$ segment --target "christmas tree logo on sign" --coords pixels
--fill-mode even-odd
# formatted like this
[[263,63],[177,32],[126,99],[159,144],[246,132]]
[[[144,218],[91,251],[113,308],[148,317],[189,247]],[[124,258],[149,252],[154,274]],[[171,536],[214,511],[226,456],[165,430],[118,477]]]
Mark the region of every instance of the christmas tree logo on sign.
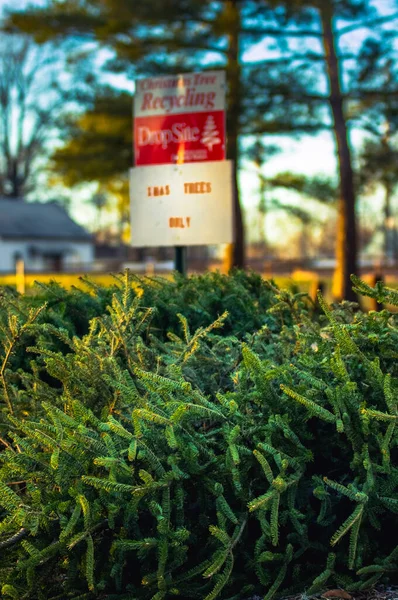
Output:
[[213,146],[221,143],[221,140],[219,136],[219,132],[217,129],[213,116],[209,115],[207,119],[203,129],[201,143],[207,147],[210,152],[213,150]]

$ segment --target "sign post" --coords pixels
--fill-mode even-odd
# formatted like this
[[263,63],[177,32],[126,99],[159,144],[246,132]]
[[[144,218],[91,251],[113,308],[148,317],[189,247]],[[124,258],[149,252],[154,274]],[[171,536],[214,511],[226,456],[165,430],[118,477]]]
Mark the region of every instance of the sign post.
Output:
[[186,253],[187,249],[186,246],[176,246],[175,249],[175,270],[179,273],[185,276],[186,274]]
[[130,190],[131,196],[132,246],[175,246],[175,268],[185,274],[186,262],[186,245],[232,243],[232,173],[230,163],[225,160],[225,73],[221,71],[204,72],[137,80],[134,101],[134,144],[135,168],[131,169]]

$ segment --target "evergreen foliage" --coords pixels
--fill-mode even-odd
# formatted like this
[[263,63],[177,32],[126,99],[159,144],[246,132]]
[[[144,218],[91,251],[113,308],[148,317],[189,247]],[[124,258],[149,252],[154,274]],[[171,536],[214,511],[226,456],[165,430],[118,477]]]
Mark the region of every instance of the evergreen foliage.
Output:
[[[398,548],[392,532],[396,529],[398,508],[397,429],[397,316],[386,311],[363,314],[347,302],[331,308],[320,298],[324,316],[303,296],[290,294],[252,274],[208,275],[187,280],[135,280],[127,273],[116,281],[114,289],[67,293],[53,285],[42,294],[32,298],[12,296],[2,316],[2,404],[0,470],[0,582],[3,597],[31,600],[80,599],[165,599],[174,597],[229,600],[259,595],[267,599],[305,589],[312,593],[332,584],[354,591],[397,576]],[[373,291],[356,279],[357,289],[393,301],[393,292],[380,287]]]

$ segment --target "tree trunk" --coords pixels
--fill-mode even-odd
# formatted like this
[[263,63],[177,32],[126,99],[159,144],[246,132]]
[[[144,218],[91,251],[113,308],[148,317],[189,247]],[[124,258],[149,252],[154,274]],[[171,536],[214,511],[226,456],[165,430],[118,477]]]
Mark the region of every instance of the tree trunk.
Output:
[[245,248],[243,219],[240,198],[238,178],[238,170],[239,144],[238,140],[239,128],[239,121],[241,109],[241,70],[239,52],[239,39],[241,24],[241,18],[238,0],[226,0],[226,15],[229,26],[228,31],[228,60],[226,69],[228,90],[227,93],[227,158],[233,162],[233,195],[234,217],[234,243],[231,255],[231,262],[230,267],[244,268],[245,264]]
[[338,205],[338,224],[336,252],[336,268],[333,289],[335,299],[358,300],[352,289],[350,274],[357,274],[357,233],[355,207],[356,203],[351,155],[348,136],[348,131],[344,113],[344,103],[341,85],[341,78],[335,42],[333,23],[334,19],[332,0],[322,0],[320,9],[323,31],[323,39],[330,90],[329,101],[333,117],[335,138],[337,147],[340,182],[340,195]]
[[384,208],[384,244],[385,258],[387,262],[396,258],[396,252],[394,234],[394,226],[392,222],[391,200],[392,198],[392,187],[389,181],[385,181],[384,184],[385,193]]
[[[384,233],[384,245],[385,259],[387,263],[396,258],[395,235],[395,224],[391,209],[391,202],[393,194],[393,186],[388,173],[383,181],[383,185],[385,193],[384,208],[384,221],[383,225]],[[386,125],[386,129],[381,141],[384,153],[386,157],[390,156],[392,151],[391,144],[391,123],[387,120]]]

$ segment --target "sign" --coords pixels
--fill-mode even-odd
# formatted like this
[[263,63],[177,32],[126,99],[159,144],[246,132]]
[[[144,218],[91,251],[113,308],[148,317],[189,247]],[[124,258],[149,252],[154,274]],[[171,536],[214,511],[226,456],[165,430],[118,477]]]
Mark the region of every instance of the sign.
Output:
[[177,164],[207,161],[221,161],[225,159],[225,71],[209,71],[204,73],[196,73],[137,80],[134,101],[134,140],[135,162],[136,166],[166,164]]
[[225,243],[231,243],[233,238],[232,181],[232,163],[228,161],[139,167],[131,169],[130,176],[132,247],[207,245]]

